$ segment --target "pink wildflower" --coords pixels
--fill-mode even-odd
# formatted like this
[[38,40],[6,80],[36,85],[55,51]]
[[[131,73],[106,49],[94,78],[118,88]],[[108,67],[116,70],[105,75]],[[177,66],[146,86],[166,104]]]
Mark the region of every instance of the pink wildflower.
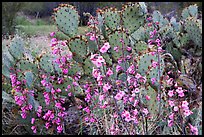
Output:
[[66,74],[64,75],[68,74],[68,69],[63,69],[63,74]]
[[105,100],[104,99],[104,95],[100,95],[99,97],[99,101]]
[[109,68],[106,74],[108,77],[112,75],[113,75],[113,71]]
[[50,125],[49,121],[48,123],[47,121],[45,124],[46,129],[49,129]]
[[107,42],[105,43],[104,44],[102,48],[101,46],[100,52],[103,53],[107,52],[110,47],[109,43]]
[[169,90],[168,92],[168,96],[171,97],[174,95],[174,90]]
[[156,82],[156,78],[151,78],[152,85],[153,84]]
[[171,115],[169,115],[169,117],[172,121],[174,118],[174,113],[171,113]]
[[173,125],[173,120],[168,120],[168,127],[172,127]]
[[112,85],[110,85],[107,83],[108,84],[104,84],[103,89],[104,92],[107,92],[110,88],[111,90]]
[[169,105],[172,107],[175,105],[174,102],[175,101],[169,100],[168,101]]
[[146,100],[150,100],[150,96],[147,95],[145,96]]
[[119,47],[117,46],[115,46],[114,49],[114,51],[118,52],[119,51]]
[[132,92],[133,93],[139,93],[140,92],[139,88],[135,88]]
[[189,123],[190,128],[191,132],[195,135],[198,135],[198,129],[194,126],[193,126]]
[[182,109],[189,109],[188,105],[190,104],[186,101],[182,101]]
[[146,115],[150,112],[147,111],[149,110],[145,108],[141,111]]
[[176,106],[174,106],[174,111],[178,111],[180,109]]
[[35,120],[35,118],[32,118],[31,120],[31,124],[34,124]]
[[55,32],[51,32],[50,35],[52,38],[55,34]]
[[152,67],[155,68],[158,66],[158,62],[154,61],[152,63]]
[[35,132],[36,134],[37,130],[36,126],[32,126],[31,128],[33,131],[34,134]]
[[61,45],[66,46],[67,46],[66,43],[66,41],[62,41],[61,44]]
[[60,110],[62,108],[61,103],[57,102],[56,104],[55,102],[55,107],[59,108]]
[[120,72],[118,71],[123,70],[123,68],[121,66],[117,65],[116,68],[116,72]]
[[60,133],[61,133],[63,129],[62,126],[63,125],[58,125],[57,128],[57,132]]
[[180,92],[178,96],[180,97],[184,97],[184,93],[182,92],[181,94]]
[[131,47],[127,46],[126,49],[127,51],[131,51],[133,49]]
[[176,90],[177,93],[183,93],[182,87],[178,87]]
[[130,74],[134,74],[135,73],[134,66],[135,65],[131,65],[127,70],[128,73]]
[[185,115],[183,116],[187,116],[186,117],[194,113],[188,109],[189,110],[184,110],[183,114]]

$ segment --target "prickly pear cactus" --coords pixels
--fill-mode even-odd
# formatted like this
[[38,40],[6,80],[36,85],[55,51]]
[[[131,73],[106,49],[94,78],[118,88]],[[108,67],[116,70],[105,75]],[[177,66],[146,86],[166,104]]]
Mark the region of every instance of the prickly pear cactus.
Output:
[[46,54],[42,56],[39,62],[39,64],[40,68],[44,70],[44,72],[46,72],[50,73],[54,72],[52,59],[50,55]]
[[[111,47],[110,51],[113,58],[113,59],[117,60],[118,58],[122,56],[122,48],[124,48],[123,50],[127,53],[126,50],[126,45],[129,45],[129,41],[128,36],[124,31],[117,31],[113,32],[113,33],[109,35],[109,43]],[[124,41],[124,47],[123,47],[121,41],[120,43],[120,39],[123,39]],[[114,51],[114,47],[118,47],[119,49],[118,53],[117,51]]]
[[34,80],[34,74],[30,71],[28,71],[24,73],[26,82],[26,86],[30,89],[32,89],[32,87]]
[[147,51],[148,47],[149,46],[145,43],[147,42],[141,41],[137,41],[139,42],[135,43],[133,48],[135,49],[137,53],[141,53]]
[[194,17],[190,17],[186,19],[185,28],[185,29],[187,32],[189,36],[189,38],[193,41],[196,46],[198,46],[198,48],[201,48],[202,46],[202,22],[199,22],[199,20],[192,18]]
[[23,59],[21,60],[15,65],[17,65],[17,69],[18,68],[23,72],[27,71],[31,71],[35,74],[37,74],[39,70],[38,69],[37,65],[30,61],[28,61]]
[[101,13],[105,13],[103,14],[104,18],[104,22],[107,27],[108,28],[112,30],[116,30],[120,24],[120,15],[116,8],[110,8],[108,9],[103,9],[105,10]]
[[70,63],[70,68],[68,70],[68,75],[72,76],[75,75],[77,74],[75,73],[79,73],[80,75],[84,75],[84,71],[82,67],[79,63],[73,61],[73,62]]
[[[160,70],[158,66],[157,66],[154,68],[153,69],[152,63],[153,61],[158,62],[158,55],[154,56],[150,54],[152,53],[144,53],[143,55],[139,56],[138,61],[139,59],[138,66],[138,73],[139,73],[143,76],[147,76],[147,80],[150,84],[150,85],[154,87],[158,87],[160,78],[159,77],[159,70],[160,72],[160,76],[162,76],[164,69],[164,64],[163,57],[162,59],[160,55]],[[152,84],[151,79],[153,78],[157,79],[156,80],[154,84]]]
[[140,2],[138,3],[131,3],[124,5],[123,5],[121,13],[123,23],[125,30],[126,28],[129,32],[129,34],[133,33],[135,31],[141,26],[145,23],[146,15],[147,11],[145,3]]
[[159,22],[159,25],[160,27],[165,26],[169,24],[169,21],[165,18],[163,16],[157,9],[155,12],[154,10],[152,17],[153,15],[153,22]]
[[54,9],[54,19],[57,25],[58,29],[70,37],[72,37],[76,35],[78,30],[79,18],[78,11],[77,13],[76,8],[70,5],[66,4],[61,4],[58,8]]
[[157,96],[157,92],[149,85],[145,86],[147,87],[142,87],[140,90],[140,94],[143,96],[148,95],[150,98],[150,100],[146,101],[148,100],[143,100],[143,102],[147,107],[149,111],[151,116],[155,117],[156,115],[157,113],[158,115],[158,105]]
[[87,45],[88,41],[86,39],[81,36],[76,36],[78,37],[75,37],[69,40],[68,42],[68,46],[73,55],[73,59],[78,62],[81,63],[83,63],[86,58],[88,50],[87,47],[89,46]]
[[11,43],[8,50],[9,50],[10,54],[15,58],[13,59],[21,59],[23,57],[24,49],[24,42],[22,38],[18,37],[14,37],[14,38]]
[[183,10],[181,16],[183,21],[184,20],[188,18],[188,17],[192,17],[197,18],[198,14],[198,6],[196,5],[189,5],[191,6],[187,7]]
[[92,69],[94,66],[95,65],[91,62],[90,57],[89,55],[88,58],[84,61],[84,65],[82,66],[84,71],[84,74],[90,76],[92,75]]
[[170,20],[170,24],[171,24],[174,30],[174,31],[178,32],[181,31],[181,23],[176,21],[176,18],[172,17]]

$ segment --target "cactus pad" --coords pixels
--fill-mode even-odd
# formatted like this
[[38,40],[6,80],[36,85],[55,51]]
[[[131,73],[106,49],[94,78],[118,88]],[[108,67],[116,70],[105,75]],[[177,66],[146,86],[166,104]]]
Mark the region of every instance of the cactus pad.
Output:
[[[120,39],[124,39],[124,51],[126,54],[126,45],[129,45],[129,41],[128,36],[124,31],[117,31],[113,32],[113,33],[109,35],[109,43],[111,47],[110,51],[113,58],[113,59],[117,60],[118,58],[122,56],[122,42],[121,44]],[[119,47],[119,51],[118,52],[114,51],[114,47],[117,46]]]
[[[144,88],[143,86],[140,90],[140,95],[141,93],[143,97],[143,101],[146,106],[147,104],[147,107],[149,111],[150,115],[154,117],[155,116],[158,114],[158,106],[156,96],[157,98],[157,93],[152,87],[148,85],[148,86]],[[145,98],[145,94],[146,95],[150,96],[150,100],[147,101]]]
[[103,11],[104,15],[105,25],[112,30],[116,30],[117,28],[120,24],[120,15],[116,8],[109,8],[111,9],[106,9]]
[[188,18],[188,17],[192,17],[197,18],[198,14],[198,6],[196,5],[189,5],[191,6],[187,7],[183,10],[181,16],[183,21],[184,20]]
[[137,53],[141,52],[139,53],[146,51],[148,48],[148,44],[147,46],[146,42],[142,41],[138,41],[140,42],[135,43],[133,48],[135,49]]
[[39,70],[38,71],[37,65],[32,62],[25,60],[20,60],[17,64],[17,68],[18,68],[23,72],[27,71],[31,71],[35,74],[37,74]]
[[78,36],[74,38],[72,38],[72,39],[68,41],[68,44],[69,48],[73,55],[73,59],[78,62],[80,63],[84,62],[85,57],[86,59],[87,51],[87,40],[83,38],[81,37],[83,36]]
[[31,89],[34,81],[32,80],[34,80],[34,76],[32,72],[30,71],[28,71],[24,73],[26,81],[26,84],[29,89]]
[[14,38],[11,43],[8,50],[9,50],[10,54],[16,59],[21,59],[19,58],[23,57],[24,47],[24,40],[23,42],[22,38],[18,37],[14,37]]
[[152,17],[153,15],[153,22],[159,22],[159,26],[161,27],[169,24],[169,21],[165,18],[163,16],[158,10],[156,10],[154,11]]
[[71,76],[77,74],[75,73],[80,73],[80,75],[83,75],[84,71],[82,67],[76,62],[71,62],[70,66],[71,64],[71,68],[68,69],[68,75],[70,75]]
[[78,12],[76,10],[73,6],[65,4],[61,4],[59,7],[54,10],[54,18],[56,23],[59,30],[66,34],[70,37],[75,36],[78,30],[79,18]]
[[95,65],[91,62],[90,57],[90,56],[84,61],[84,65],[82,66],[84,71],[84,74],[90,76],[92,76],[92,70],[94,66]]
[[54,71],[53,70],[52,60],[51,56],[50,56],[46,54],[45,55],[44,54],[40,60],[39,64],[41,69],[42,69],[46,72],[50,73]]
[[124,27],[129,31],[129,35],[130,34],[137,30],[140,26],[144,24],[146,17],[146,6],[145,8],[144,3],[142,4],[143,3],[138,4],[140,3],[131,3],[129,4],[123,5],[122,10],[122,18]]
[[193,18],[189,18],[186,20],[185,29],[187,32],[190,38],[195,44],[195,45],[199,47],[199,48],[202,47],[202,23],[197,20]]

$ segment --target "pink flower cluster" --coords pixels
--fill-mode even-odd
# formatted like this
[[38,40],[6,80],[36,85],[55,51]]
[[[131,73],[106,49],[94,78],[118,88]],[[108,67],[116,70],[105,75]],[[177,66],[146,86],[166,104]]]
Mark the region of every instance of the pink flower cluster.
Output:
[[97,66],[98,68],[102,66],[102,63],[106,64],[105,63],[105,59],[101,56],[97,54],[93,54],[93,56],[92,54],[90,59],[95,66],[96,64],[96,68]]
[[106,53],[110,47],[109,43],[107,42],[105,43],[104,44],[101,48],[100,51],[102,53]]
[[34,96],[34,91],[31,90],[30,92],[28,89],[24,89],[21,84],[22,83],[26,84],[25,82],[27,81],[23,80],[23,82],[19,81],[18,82],[17,76],[16,74],[12,74],[11,72],[10,77],[11,81],[13,90],[16,90],[14,91],[21,93],[19,94],[14,94],[14,99],[16,104],[20,107],[21,107],[21,117],[24,119],[26,119],[27,115],[27,112],[32,110],[33,106],[29,103],[27,96]]
[[189,123],[190,129],[192,133],[192,134],[197,135],[198,135],[198,131],[197,127],[193,126]]

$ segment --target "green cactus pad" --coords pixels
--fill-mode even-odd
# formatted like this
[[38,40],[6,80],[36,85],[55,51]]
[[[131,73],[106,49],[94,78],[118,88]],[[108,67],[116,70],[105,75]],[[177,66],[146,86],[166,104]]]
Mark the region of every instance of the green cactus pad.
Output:
[[12,67],[13,67],[14,63],[14,61],[12,57],[9,53],[5,54],[6,53],[2,53],[2,64],[9,68]]
[[148,48],[148,44],[147,46],[146,42],[142,41],[138,41],[140,42],[135,43],[133,48],[135,49],[138,54],[140,52],[141,53],[147,50]]
[[50,55],[44,54],[46,55],[43,55],[39,62],[40,68],[44,70],[44,71],[49,73],[53,72],[53,70],[52,59]]
[[85,61],[84,60],[84,65],[82,66],[84,71],[84,74],[88,76],[92,76],[92,70],[95,65],[91,62],[90,57],[89,55]]
[[186,21],[185,25],[185,29],[187,32],[190,38],[195,44],[195,45],[199,47],[199,48],[202,47],[202,23],[197,20],[193,18],[187,18]]
[[7,77],[10,78],[10,71],[8,67],[9,66],[3,65],[2,66],[2,74]]
[[140,26],[140,28],[134,32],[129,36],[132,43],[134,43],[140,41],[145,41],[147,43],[150,36],[150,32],[153,31],[153,27],[148,27],[148,26],[146,23],[144,26]]
[[14,37],[14,38],[11,43],[8,50],[9,50],[10,54],[16,59],[19,59],[23,57],[24,47],[24,42],[22,38],[18,37]]
[[116,30],[117,28],[120,24],[120,15],[118,11],[116,10],[118,9],[112,8],[108,8],[110,9],[106,9],[103,11],[104,15],[103,13],[105,24],[108,28],[112,30]]
[[95,41],[91,41],[88,36],[87,38],[88,42],[87,46],[88,50],[88,52],[92,53],[96,53],[94,52],[98,51],[98,49],[97,45]]
[[65,4],[61,4],[58,8],[54,10],[54,18],[56,23],[59,30],[66,34],[70,37],[71,37],[75,36],[78,30],[79,18],[78,12],[76,10],[73,6]]
[[189,5],[191,6],[187,7],[183,10],[181,16],[183,21],[184,20],[188,18],[188,17],[192,17],[197,18],[198,14],[198,6],[196,5]]
[[83,63],[85,58],[86,58],[87,52],[87,40],[83,38],[81,37],[83,36],[78,36],[74,38],[72,38],[72,39],[68,41],[69,48],[73,55],[73,59],[79,63]]
[[140,3],[133,3],[129,4],[123,5],[121,15],[122,13],[122,18],[124,27],[128,30],[129,34],[133,33],[135,31],[142,25],[145,23],[146,15],[146,10],[147,12],[145,5],[144,7],[144,3],[142,4],[143,3],[138,4]]
[[180,22],[176,22],[176,18],[172,17],[170,20],[170,22],[174,30],[177,32],[181,31],[181,23]]
[[173,26],[172,28],[169,24],[160,28],[159,33],[162,34],[162,38],[165,38],[163,39],[168,38],[175,38],[176,36],[176,34],[174,30],[173,31]]
[[[142,98],[145,105],[146,105],[149,112],[151,116],[155,117],[158,113],[158,102],[156,98],[157,98],[157,93],[152,87],[148,85],[149,86],[144,87],[146,88],[142,87],[140,90],[140,94],[144,97]],[[150,100],[147,101],[145,98],[145,94],[146,95],[150,96]]]
[[166,44],[166,51],[170,53],[171,55],[172,53],[172,55],[176,61],[180,61],[181,59],[182,54],[181,53],[179,49],[174,47],[173,46],[173,42],[170,42]]
[[[139,57],[138,68],[138,72],[143,76],[145,76],[148,71],[149,73],[149,71],[148,67],[152,65],[151,59],[152,60],[158,62],[158,58],[157,55],[154,55],[154,56],[149,53],[145,53],[147,54],[144,54],[140,56]],[[161,58],[159,59],[161,59],[160,62],[162,63],[163,62]],[[155,70],[157,68],[156,66]]]
[[31,71],[35,74],[39,73],[38,72],[38,68],[37,65],[32,62],[25,60],[20,60],[17,64],[17,68],[18,68],[23,72],[27,71]]
[[153,16],[153,22],[159,22],[159,25],[160,27],[165,26],[169,24],[169,21],[165,18],[163,16],[158,10],[155,10],[153,13],[152,18]]
[[190,39],[188,33],[181,33],[177,34],[177,35],[173,40],[173,41],[177,48],[182,48],[186,46],[190,41]]
[[[127,54],[126,50],[125,46],[126,48],[126,45],[129,45],[129,39],[127,34],[123,31],[116,31],[114,32],[108,36],[109,40],[109,43],[111,47],[110,51],[112,56],[114,60],[116,60],[120,57],[122,56],[122,43],[120,41],[121,38],[125,39],[124,40],[124,46],[125,44],[124,49],[125,54]],[[120,48],[119,51],[119,52],[114,51],[114,47],[117,46]]]
[[[153,88],[157,88],[159,85],[159,80],[160,80],[158,72],[159,72],[158,69],[158,67],[154,68],[151,68],[148,73],[147,78],[147,82],[149,82],[149,83]],[[164,65],[164,61],[165,60],[161,59],[160,64],[160,76],[164,75],[163,74],[164,68],[165,66]],[[152,85],[151,78],[156,78],[156,82],[153,84]]]
[[110,54],[105,53],[103,54],[102,55],[105,60],[107,65],[110,66],[112,65],[112,60],[109,55]]
[[84,73],[84,71],[82,67],[76,62],[72,62],[71,64],[71,68],[68,69],[68,75],[70,75],[71,76],[77,74],[75,73],[80,73],[82,76]]
[[34,78],[34,74],[30,71],[28,71],[24,73],[26,81],[26,84],[29,89],[31,89],[34,81],[33,82]]

